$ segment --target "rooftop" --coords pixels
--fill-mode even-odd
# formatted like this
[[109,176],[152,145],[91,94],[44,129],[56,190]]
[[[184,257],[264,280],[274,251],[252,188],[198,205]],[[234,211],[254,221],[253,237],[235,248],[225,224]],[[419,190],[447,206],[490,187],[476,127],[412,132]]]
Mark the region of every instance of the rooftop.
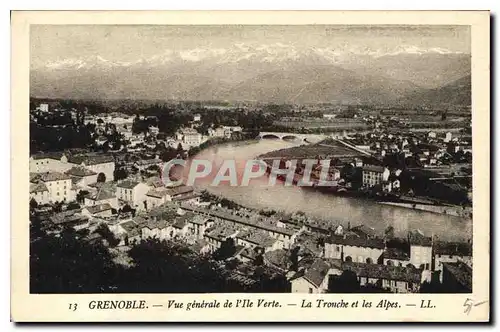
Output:
[[117,187],[129,189],[132,189],[136,187],[140,182],[136,181],[129,180],[125,180],[117,184]]
[[67,160],[71,163],[79,165],[83,164],[88,165],[95,165],[114,162],[114,160],[112,156],[106,155],[79,155],[75,156],[72,156]]
[[112,208],[110,204],[108,203],[102,203],[104,204],[93,205],[95,206],[90,206],[86,207],[90,214],[94,214],[99,213],[105,211],[111,210]]
[[343,236],[334,235],[324,241],[327,243],[338,244],[350,246],[363,247],[368,248],[385,249],[385,243],[383,239],[379,238],[365,238],[357,236],[347,236],[345,237]]
[[363,171],[373,172],[382,173],[384,172],[385,168],[381,166],[371,165],[366,165],[362,167]]
[[43,183],[30,183],[30,193],[32,193],[48,191],[48,190],[45,184]]
[[317,287],[321,285],[332,265],[328,263],[327,260],[319,258],[315,260],[313,264],[307,269],[303,276],[307,280]]
[[407,253],[403,250],[396,248],[388,248],[384,251],[383,256],[384,254],[383,258],[386,259],[391,259],[405,261],[409,261],[410,258],[408,253]]
[[89,199],[96,201],[99,201],[108,199],[115,198],[115,195],[110,192],[106,190],[101,187],[102,188],[99,188],[95,194],[91,195],[90,195]]
[[254,230],[249,230],[246,232],[240,232],[237,237],[238,238],[252,243],[264,248],[271,247],[277,240],[269,236],[265,231],[252,229]]
[[411,245],[422,246],[428,247],[432,246],[432,238],[430,237],[426,237],[424,234],[417,230],[418,231],[415,231],[409,232],[409,241]]
[[440,255],[466,256],[472,256],[472,244],[463,242],[450,242],[436,241],[434,244],[434,250],[435,254]]
[[284,234],[290,236],[296,233],[295,231],[286,228],[280,227],[282,228],[260,221],[256,221],[234,215],[226,211],[218,209],[209,209],[197,207],[192,206],[188,204],[182,203],[181,205],[182,209],[206,215],[208,215],[225,220],[227,220],[244,225],[262,229],[276,233],[280,234]]
[[72,178],[68,175],[63,173],[57,172],[49,172],[45,173],[41,173],[40,175],[40,179],[44,182],[58,181],[65,180],[69,180]]
[[31,155],[30,158],[37,160],[42,159],[50,159],[59,160],[63,157],[64,153],[62,152],[47,152],[45,153],[39,153]]
[[406,267],[398,266],[393,266],[377,264],[371,264],[351,262],[343,262],[343,270],[350,270],[355,272],[358,277],[364,277],[399,281],[403,281],[415,283],[420,283],[421,279],[421,271],[415,268],[410,265]]
[[69,170],[65,172],[67,175],[79,177],[92,176],[97,174],[98,173],[94,172],[93,171],[80,166],[74,166]]

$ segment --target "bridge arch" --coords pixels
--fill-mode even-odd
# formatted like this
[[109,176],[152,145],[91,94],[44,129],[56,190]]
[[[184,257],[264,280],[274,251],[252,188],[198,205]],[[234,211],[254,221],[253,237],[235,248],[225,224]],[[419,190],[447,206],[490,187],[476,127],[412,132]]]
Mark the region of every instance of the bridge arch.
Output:
[[282,138],[284,140],[297,140],[301,139],[301,138],[295,135],[283,135]]
[[273,134],[265,134],[261,135],[261,138],[264,139],[280,139],[281,137],[277,135]]

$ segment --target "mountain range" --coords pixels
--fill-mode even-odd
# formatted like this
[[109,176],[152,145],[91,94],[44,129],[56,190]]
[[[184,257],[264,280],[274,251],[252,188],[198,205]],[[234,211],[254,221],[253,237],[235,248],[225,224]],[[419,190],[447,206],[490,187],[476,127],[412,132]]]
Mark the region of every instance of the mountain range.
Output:
[[332,48],[297,49],[292,46],[277,43],[272,45],[253,46],[237,44],[227,49],[198,49],[179,51],[167,50],[162,54],[130,61],[112,61],[99,56],[65,59],[44,63],[32,63],[30,74],[31,96],[38,97],[92,99],[155,99],[212,100],[313,103],[320,102],[387,104],[402,104],[416,106],[423,104],[432,106],[443,105],[470,104],[470,54],[458,53],[438,48],[424,49],[412,46],[403,46],[384,52],[367,49],[336,50]]

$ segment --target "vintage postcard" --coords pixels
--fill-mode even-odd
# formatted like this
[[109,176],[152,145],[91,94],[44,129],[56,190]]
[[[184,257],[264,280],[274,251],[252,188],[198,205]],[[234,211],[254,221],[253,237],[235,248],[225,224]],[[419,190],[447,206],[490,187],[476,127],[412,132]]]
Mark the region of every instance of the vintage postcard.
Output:
[[12,195],[11,320],[18,322],[237,322],[488,322],[490,318],[490,16],[488,11],[227,12],[181,11],[96,12],[12,11]]

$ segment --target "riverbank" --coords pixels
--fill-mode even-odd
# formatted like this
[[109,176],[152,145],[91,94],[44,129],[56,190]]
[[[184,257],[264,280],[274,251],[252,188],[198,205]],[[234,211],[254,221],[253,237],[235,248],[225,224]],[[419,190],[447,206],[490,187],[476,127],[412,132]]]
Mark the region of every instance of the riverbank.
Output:
[[381,204],[394,206],[401,207],[409,209],[430,212],[438,214],[444,214],[457,217],[466,218],[472,218],[472,210],[468,207],[464,208],[460,206],[438,206],[434,205],[414,204],[410,203],[390,202],[379,201],[378,203]]

